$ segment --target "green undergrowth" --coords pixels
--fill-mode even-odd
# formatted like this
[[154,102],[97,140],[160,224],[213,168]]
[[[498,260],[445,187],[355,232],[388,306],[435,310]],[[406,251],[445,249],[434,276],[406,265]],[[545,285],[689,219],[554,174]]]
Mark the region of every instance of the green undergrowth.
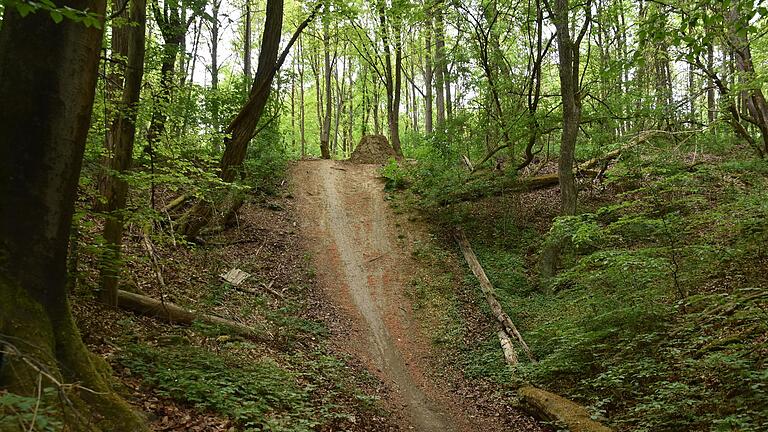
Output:
[[245,359],[226,350],[233,348],[248,348],[248,342],[231,342],[239,347],[225,346],[217,352],[202,347],[188,346],[161,347],[138,344],[130,346],[119,360],[122,365],[145,378],[147,384],[155,388],[159,395],[187,403],[200,410],[214,412],[232,419],[241,430],[302,431],[314,430],[326,426],[355,421],[355,415],[338,401],[351,398],[373,407],[372,399],[357,391],[347,379],[344,362],[320,352]]
[[162,398],[174,400],[203,412],[208,412],[230,419],[241,431],[303,431],[345,428],[359,421],[361,416],[381,414],[376,398],[366,394],[364,389],[376,386],[374,377],[349,367],[346,360],[330,353],[323,342],[327,336],[327,330],[322,324],[300,317],[300,304],[286,298],[281,307],[272,310],[265,301],[256,299],[249,306],[251,313],[265,317],[263,337],[271,337],[271,341],[266,344],[229,333],[226,327],[197,323],[189,329],[179,328],[173,332],[154,335],[132,333],[133,319],[127,318],[118,323],[127,330],[118,344],[124,346],[116,359],[123,373],[141,378],[142,385]]
[[[629,156],[609,171],[605,192],[582,192],[582,207],[579,216],[554,219],[548,232],[538,229],[547,206],[559,205],[530,194],[518,200],[493,199],[471,204],[459,204],[433,209],[431,194],[421,194],[419,187],[435,188],[416,179],[415,186],[399,197],[415,206],[446,231],[457,222],[463,225],[503,307],[515,321],[539,362],[511,368],[505,364],[493,326],[475,340],[454,340],[467,376],[495,380],[499,385],[509,387],[523,379],[580,401],[619,430],[648,431],[712,430],[762,431],[768,429],[768,371],[765,363],[768,352],[768,266],[768,163],[750,160],[720,160],[694,165],[671,153],[660,152],[654,157]],[[540,253],[550,243],[562,244],[555,275],[545,280],[539,274]],[[472,290],[476,304],[492,320],[473,275],[464,267],[464,276],[454,283],[454,291]],[[435,290],[422,290],[424,304],[456,301],[455,295]],[[449,235],[441,242],[433,242],[431,253],[461,256]],[[466,324],[459,319],[455,333],[466,331]]]

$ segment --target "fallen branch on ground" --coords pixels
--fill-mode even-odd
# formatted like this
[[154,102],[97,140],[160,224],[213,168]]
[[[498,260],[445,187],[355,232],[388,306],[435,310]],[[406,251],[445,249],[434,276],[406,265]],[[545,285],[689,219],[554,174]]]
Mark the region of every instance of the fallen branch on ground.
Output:
[[567,399],[553,393],[537,388],[530,386],[523,386],[518,391],[524,409],[536,417],[546,421],[553,421],[565,424],[571,432],[611,432],[611,429],[592,419],[587,410],[583,407]]
[[493,287],[472,249],[462,229],[457,227],[455,236],[466,261],[473,273],[479,281],[483,293],[495,317],[501,325],[504,331],[510,336],[514,336],[520,344],[531,362],[535,362],[535,359],[531,351],[509,316],[503,310],[495,296]]
[[118,290],[118,305],[123,308],[133,311],[140,314],[158,318],[173,323],[190,325],[195,321],[199,321],[207,324],[223,326],[237,334],[251,338],[260,339],[260,336],[251,328],[242,324],[221,317],[190,311],[177,305],[176,304],[121,290]]

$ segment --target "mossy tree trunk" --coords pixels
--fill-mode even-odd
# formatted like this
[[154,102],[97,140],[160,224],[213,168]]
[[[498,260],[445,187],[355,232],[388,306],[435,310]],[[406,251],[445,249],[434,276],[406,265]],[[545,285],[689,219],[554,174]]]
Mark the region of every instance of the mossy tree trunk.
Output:
[[[107,377],[102,373],[106,368],[89,354],[81,339],[71,314],[66,291],[66,263],[67,245],[79,175],[94,97],[102,30],[66,20],[56,25],[47,13],[39,12],[22,18],[13,6],[4,10],[0,39],[0,196],[0,328],[3,361],[0,370],[0,387],[25,395],[34,395],[40,378],[46,387],[55,386],[74,404],[68,406],[78,411],[80,416],[66,418],[71,430],[143,431],[147,429],[138,416],[111,389]],[[104,15],[105,1],[71,0],[56,4]],[[59,383],[79,383],[75,386],[61,387]]]

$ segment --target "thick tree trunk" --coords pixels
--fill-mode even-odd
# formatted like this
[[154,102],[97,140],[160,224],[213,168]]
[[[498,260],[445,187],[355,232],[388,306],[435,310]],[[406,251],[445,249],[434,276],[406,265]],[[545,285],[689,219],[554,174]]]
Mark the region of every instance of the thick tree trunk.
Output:
[[729,42],[732,47],[735,60],[735,67],[738,71],[740,79],[750,88],[741,92],[740,96],[743,106],[744,118],[759,130],[763,142],[760,150],[761,156],[765,157],[768,153],[768,103],[762,90],[757,82],[758,78],[755,70],[748,36],[739,34],[736,30],[748,24],[739,22],[747,11],[740,11],[738,6],[733,6],[728,14],[728,21],[730,22],[728,38]]
[[120,104],[110,128],[114,141],[113,155],[110,161],[110,174],[104,193],[106,219],[103,234],[105,242],[105,250],[101,258],[100,301],[113,307],[117,307],[117,288],[120,271],[120,260],[124,223],[124,214],[128,185],[126,180],[120,176],[130,169],[136,129],[136,120],[144,66],[146,11],[146,4],[144,0],[131,0],[129,38],[125,74],[125,81]]
[[[0,366],[0,388],[28,396],[35,395],[39,378],[45,387],[56,386],[50,379],[79,385],[62,389],[70,399],[84,401],[91,409],[90,413],[80,413],[84,423],[68,425],[77,430],[146,431],[147,427],[113,391],[93,356],[89,354],[81,339],[71,314],[66,291],[66,253],[78,181],[94,96],[102,30],[67,20],[57,24],[45,13],[31,14],[22,19],[13,6],[4,9],[0,39],[0,198],[0,237],[0,343],[6,353]],[[104,16],[105,1],[72,0],[56,4]]]

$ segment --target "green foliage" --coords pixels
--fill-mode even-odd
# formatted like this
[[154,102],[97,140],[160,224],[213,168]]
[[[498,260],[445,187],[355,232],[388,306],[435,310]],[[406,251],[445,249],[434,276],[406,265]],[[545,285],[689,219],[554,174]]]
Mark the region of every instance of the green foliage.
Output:
[[64,425],[60,419],[61,414],[58,409],[53,406],[51,402],[57,398],[58,390],[52,387],[47,387],[42,389],[40,397],[31,397],[23,396],[0,389],[0,430],[33,430],[45,432],[56,432],[61,431]]
[[391,191],[405,188],[408,184],[406,172],[402,169],[398,163],[394,158],[390,158],[387,164],[381,170],[381,174],[385,179],[385,190]]
[[246,430],[301,431],[309,431],[318,425],[317,415],[310,406],[310,388],[300,386],[296,375],[283,369],[271,359],[254,360],[243,364],[242,360],[214,354],[203,349],[192,347],[175,347],[171,349],[137,345],[132,347],[121,357],[120,362],[133,372],[141,375],[163,396],[187,402],[200,409],[213,411],[231,418]]
[[87,10],[78,10],[67,6],[59,7],[51,0],[3,0],[2,2],[5,7],[14,7],[21,17],[25,17],[31,13],[35,13],[39,11],[47,12],[55,23],[61,23],[65,18],[75,22],[81,23],[87,27],[101,27],[101,21],[98,15]]

